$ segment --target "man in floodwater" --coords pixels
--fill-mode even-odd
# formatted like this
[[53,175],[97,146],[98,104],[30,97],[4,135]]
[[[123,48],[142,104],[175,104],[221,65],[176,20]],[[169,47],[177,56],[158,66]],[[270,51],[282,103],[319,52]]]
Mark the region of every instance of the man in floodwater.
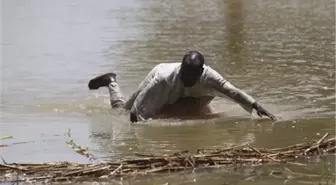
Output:
[[154,67],[140,84],[137,90],[126,101],[116,81],[116,73],[107,73],[90,80],[88,84],[89,89],[92,90],[102,87],[108,87],[110,95],[110,100],[112,108],[122,108],[130,112],[130,121],[135,122],[159,117],[164,114],[167,117],[172,117],[178,114],[186,114],[190,113],[194,115],[207,114],[211,113],[210,102],[217,96],[226,98],[237,103],[251,114],[254,108],[260,117],[267,116],[275,121],[276,117],[262,107],[255,99],[226,80],[217,72],[210,67],[204,64],[204,57],[199,51],[190,51],[185,54],[181,63],[162,63]]

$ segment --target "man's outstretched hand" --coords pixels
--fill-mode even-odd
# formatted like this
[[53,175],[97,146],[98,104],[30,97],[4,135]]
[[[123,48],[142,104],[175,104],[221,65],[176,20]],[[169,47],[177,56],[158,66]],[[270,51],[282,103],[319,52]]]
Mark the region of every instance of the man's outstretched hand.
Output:
[[263,116],[268,116],[270,119],[275,120],[276,120],[276,117],[265,109],[257,102],[256,102],[252,104],[252,106],[256,111],[258,115],[258,116],[262,117]]

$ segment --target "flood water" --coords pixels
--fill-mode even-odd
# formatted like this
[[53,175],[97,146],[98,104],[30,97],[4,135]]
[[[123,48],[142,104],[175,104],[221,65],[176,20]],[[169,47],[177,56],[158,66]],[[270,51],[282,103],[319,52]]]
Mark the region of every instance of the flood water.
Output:
[[[8,162],[39,162],[62,161],[88,162],[88,159],[75,153],[73,149],[66,145],[67,138],[65,134],[69,128],[76,143],[88,148],[99,159],[117,159],[138,153],[164,153],[182,150],[189,150],[193,152],[198,148],[224,147],[246,143],[259,147],[279,147],[320,138],[326,133],[335,134],[335,8],[334,1],[294,0],[290,1],[264,0],[213,0],[209,1],[191,0],[178,1],[158,0],[129,0],[119,1],[60,0],[56,1],[46,0],[3,0],[1,6],[2,37],[1,42],[1,113],[0,136],[13,136],[13,139],[1,140],[8,147],[0,147],[1,156]],[[222,74],[228,80],[254,97],[279,118],[276,122],[248,115],[240,106],[222,99],[217,99],[212,103],[215,110],[221,114],[220,118],[205,120],[156,120],[143,123],[131,124],[127,115],[122,115],[110,108],[107,88],[102,88],[96,91],[89,91],[87,87],[88,80],[98,75],[108,72],[117,72],[119,83],[126,96],[130,95],[149,71],[157,64],[164,62],[180,62],[184,54],[189,50],[198,50],[205,55],[206,63]],[[194,173],[176,173],[127,179],[115,183],[134,184],[223,184],[231,182],[238,184],[283,184],[284,180],[266,176],[240,181],[252,173],[246,171],[232,172],[229,168],[211,171],[202,171]],[[310,165],[304,169],[316,174],[335,173],[335,160],[332,156],[326,159],[312,160]],[[288,184],[300,184],[305,182],[289,181]]]

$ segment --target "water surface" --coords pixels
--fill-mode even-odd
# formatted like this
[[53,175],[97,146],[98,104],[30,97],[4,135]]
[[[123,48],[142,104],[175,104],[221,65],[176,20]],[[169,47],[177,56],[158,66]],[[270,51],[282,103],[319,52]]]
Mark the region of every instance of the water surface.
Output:
[[[2,5],[2,34],[1,91],[1,113],[0,136],[13,136],[14,139],[2,140],[0,144],[7,144],[11,146],[0,148],[1,156],[8,162],[32,162],[67,161],[88,162],[86,158],[77,154],[65,144],[67,128],[71,129],[73,139],[79,144],[89,148],[95,156],[116,159],[133,155],[134,152],[161,153],[183,150],[195,151],[197,148],[224,147],[248,142],[257,147],[278,147],[322,137],[325,132],[334,133],[335,91],[335,6],[333,0],[319,1],[297,0],[293,1],[237,0],[186,1],[148,0],[105,1],[71,0],[48,1],[40,0],[3,0]],[[240,106],[218,98],[213,103],[214,109],[222,114],[218,119],[185,121],[173,120],[157,120],[144,123],[132,124],[128,121],[128,117],[110,109],[107,88],[89,92],[87,85],[89,79],[101,74],[112,71],[118,74],[118,80],[126,96],[130,95],[148,72],[157,64],[164,62],[181,62],[184,53],[190,50],[198,50],[204,54],[207,64],[214,68],[235,85],[253,96],[280,119],[276,122],[249,116]],[[243,171],[233,173],[224,168],[224,170],[145,177],[129,180],[141,184],[152,183],[221,184],[234,181],[239,184],[283,184],[283,180],[265,176],[252,180],[238,181],[251,174]],[[312,172],[320,174],[328,169],[333,173],[335,164],[332,156],[327,160],[314,161],[309,168]]]

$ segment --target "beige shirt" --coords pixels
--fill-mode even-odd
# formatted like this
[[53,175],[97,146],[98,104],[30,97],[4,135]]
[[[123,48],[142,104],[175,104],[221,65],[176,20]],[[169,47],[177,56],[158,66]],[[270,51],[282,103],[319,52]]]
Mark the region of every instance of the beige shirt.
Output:
[[181,63],[161,63],[153,68],[141,83],[136,91],[126,102],[124,106],[125,110],[129,110],[137,115],[139,120],[151,118],[163,107],[167,104],[173,104],[182,97],[193,97],[197,98],[208,97],[217,97],[215,96],[226,98],[237,103],[243,107],[247,112],[252,113],[252,105],[255,101],[254,98],[234,86],[229,82],[223,78],[220,74],[210,67],[205,65],[203,73],[195,85],[191,87],[184,87],[179,77],[179,70],[181,66]]

